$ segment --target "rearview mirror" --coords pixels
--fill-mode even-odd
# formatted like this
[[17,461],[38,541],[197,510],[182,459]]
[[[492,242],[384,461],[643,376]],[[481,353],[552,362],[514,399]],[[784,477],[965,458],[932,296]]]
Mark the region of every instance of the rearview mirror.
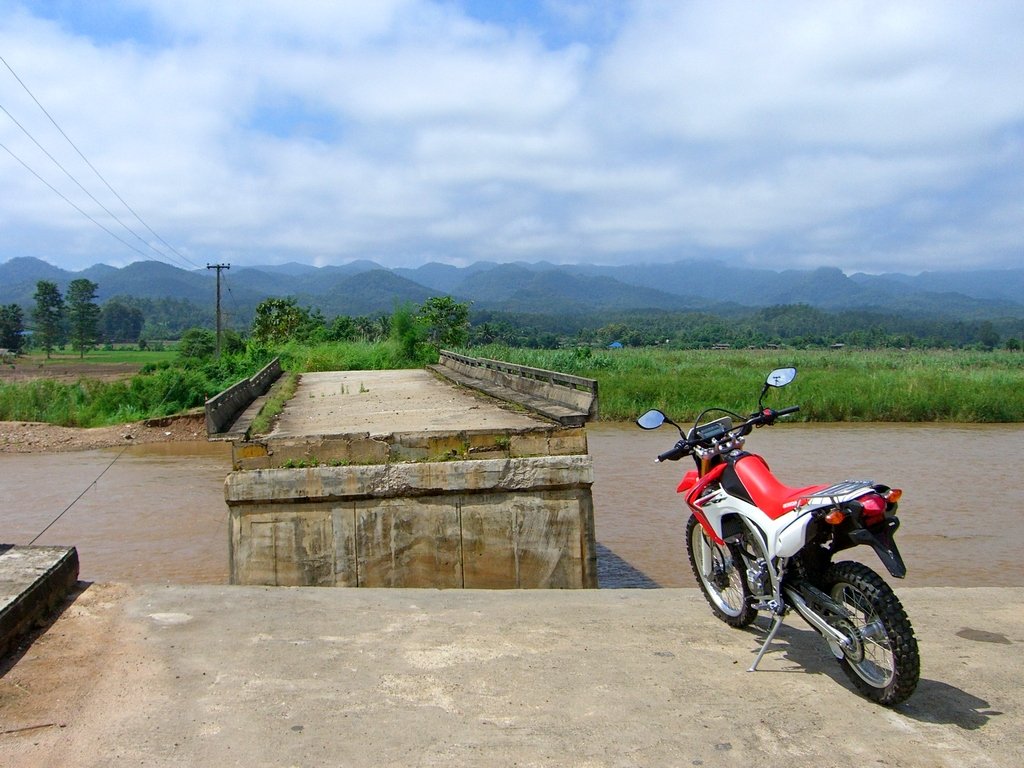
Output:
[[659,410],[653,409],[640,416],[635,422],[643,429],[656,429],[665,423],[667,419],[665,415]]
[[792,367],[775,369],[767,375],[765,387],[783,387],[791,383],[795,378],[797,374],[796,368]]

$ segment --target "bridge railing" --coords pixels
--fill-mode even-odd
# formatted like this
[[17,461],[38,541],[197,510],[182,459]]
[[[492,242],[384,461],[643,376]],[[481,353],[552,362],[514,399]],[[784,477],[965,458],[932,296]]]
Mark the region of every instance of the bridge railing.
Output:
[[208,399],[205,404],[206,421],[208,436],[224,432],[247,407],[258,397],[266,393],[282,372],[279,357],[275,359],[251,377],[243,379],[212,398]]
[[497,384],[522,393],[554,402],[588,415],[592,418],[597,416],[598,398],[598,384],[596,380],[559,372],[525,366],[491,359],[470,357],[446,350],[440,350],[439,364],[465,375]]

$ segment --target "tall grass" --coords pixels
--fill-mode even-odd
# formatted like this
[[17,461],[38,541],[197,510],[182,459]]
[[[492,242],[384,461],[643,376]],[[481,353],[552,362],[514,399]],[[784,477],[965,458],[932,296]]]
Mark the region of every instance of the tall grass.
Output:
[[94,427],[177,413],[201,404],[210,391],[210,382],[200,371],[185,369],[163,369],[152,373],[137,376],[128,381],[109,382],[86,379],[71,384],[45,379],[15,384],[0,384],[0,420],[37,421],[77,427]]
[[338,370],[383,370],[421,367],[429,362],[436,362],[436,353],[424,347],[411,358],[398,340],[388,340],[376,343],[362,342],[332,342],[308,345],[291,342],[279,350],[282,365],[285,369],[300,372],[308,372]]
[[[765,403],[778,407],[799,404],[802,411],[789,418],[811,421],[889,421],[1024,422],[1024,352],[803,350],[672,351],[645,349],[599,350],[530,350],[493,346],[464,350],[469,354],[598,379],[601,418],[627,421],[655,406],[678,420],[693,419],[705,406],[719,406],[744,414],[754,409],[766,373],[776,367],[794,365],[800,370],[796,381],[784,390],[770,392]],[[70,385],[44,379],[23,384],[0,384],[0,420],[44,421],[73,426],[98,426],[175,413],[202,404],[205,399],[245,376],[251,375],[273,357],[271,351],[254,349],[244,354],[202,364],[148,366],[146,373],[124,382],[81,381]],[[279,350],[284,369],[294,372],[412,368],[437,359],[421,350],[411,359],[398,341],[378,343],[328,343],[309,346],[292,343]]]
[[789,350],[666,351],[645,349],[537,351],[490,347],[468,353],[598,379],[601,418],[626,421],[655,406],[676,419],[694,418],[705,406],[716,405],[744,414],[754,409],[765,375],[775,367],[794,365],[800,372],[795,382],[784,390],[768,393],[766,404],[778,407],[799,404],[802,410],[792,418],[810,421],[881,421],[1024,422],[1024,354],[1017,352],[921,351]]
[[[253,374],[273,358],[274,351],[253,346],[241,354],[223,356],[220,360],[186,360],[157,356],[148,356],[140,374],[126,381],[100,381],[84,378],[72,384],[43,379],[20,383],[0,383],[0,420],[35,421],[78,427],[95,427],[169,415],[202,405],[206,399],[241,379]],[[361,370],[417,367],[437,358],[423,349],[416,358],[410,358],[398,340],[379,343],[352,342],[311,345],[289,344],[278,351],[285,369],[296,372],[331,370]]]

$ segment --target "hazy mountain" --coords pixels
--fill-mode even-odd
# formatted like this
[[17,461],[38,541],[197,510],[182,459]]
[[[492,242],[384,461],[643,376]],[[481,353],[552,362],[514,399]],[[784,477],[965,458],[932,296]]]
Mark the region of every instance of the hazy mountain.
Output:
[[295,294],[300,304],[318,308],[328,317],[339,315],[352,316],[390,314],[398,305],[408,303],[420,304],[437,293],[384,269],[376,269],[324,282],[323,291]]
[[[918,275],[846,275],[836,268],[776,271],[735,266],[720,261],[692,259],[673,263],[608,266],[478,262],[465,268],[431,262],[415,269],[387,270],[368,260],[318,268],[294,263],[269,267],[236,267],[222,274],[224,305],[238,316],[250,315],[259,301],[271,296],[293,296],[303,305],[318,307],[328,316],[388,313],[399,303],[421,303],[431,296],[450,295],[460,301],[472,301],[474,309],[537,314],[574,314],[645,309],[670,311],[719,309],[727,305],[749,307],[804,304],[830,311],[860,309],[956,319],[979,319],[1024,316],[1024,269],[925,273]],[[187,300],[203,307],[214,303],[216,278],[212,270],[185,270],[156,261],[136,262],[120,269],[98,264],[80,273],[68,272],[35,258],[16,258],[0,265],[0,304],[15,302],[30,308],[37,280],[53,280],[64,290],[72,279],[86,277],[98,283],[100,301],[116,295]]]
[[397,274],[431,289],[448,294],[454,294],[461,291],[461,284],[471,276],[481,272],[492,270],[501,265],[491,262],[477,262],[467,267],[462,268],[435,262],[431,262],[414,269],[400,268],[393,270]]

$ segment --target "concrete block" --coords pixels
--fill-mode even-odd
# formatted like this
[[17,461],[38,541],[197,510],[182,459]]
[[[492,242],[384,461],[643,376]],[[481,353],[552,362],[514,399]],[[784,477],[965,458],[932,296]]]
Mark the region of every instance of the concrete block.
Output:
[[597,586],[588,580],[585,562],[587,558],[585,528],[582,522],[580,493],[576,491],[556,491],[529,495],[487,494],[468,496],[462,501],[461,509],[464,587],[478,589],[543,588],[578,588]]
[[355,502],[358,586],[369,587],[411,587],[456,588],[463,586],[462,579],[459,510],[449,497],[427,497],[415,499],[389,499]]
[[34,623],[63,601],[79,575],[78,551],[73,547],[0,545],[0,658],[13,647],[18,637],[30,629]]
[[327,505],[305,505],[286,510],[270,504],[253,507],[246,515],[232,519],[232,527],[230,559],[232,583],[283,586],[333,586],[336,580],[334,572],[336,543],[331,508]]
[[546,587],[575,588],[597,586],[591,492],[592,464],[589,455],[298,469],[279,469],[233,472],[226,482],[225,493],[230,509],[232,582],[245,584],[501,588]]

